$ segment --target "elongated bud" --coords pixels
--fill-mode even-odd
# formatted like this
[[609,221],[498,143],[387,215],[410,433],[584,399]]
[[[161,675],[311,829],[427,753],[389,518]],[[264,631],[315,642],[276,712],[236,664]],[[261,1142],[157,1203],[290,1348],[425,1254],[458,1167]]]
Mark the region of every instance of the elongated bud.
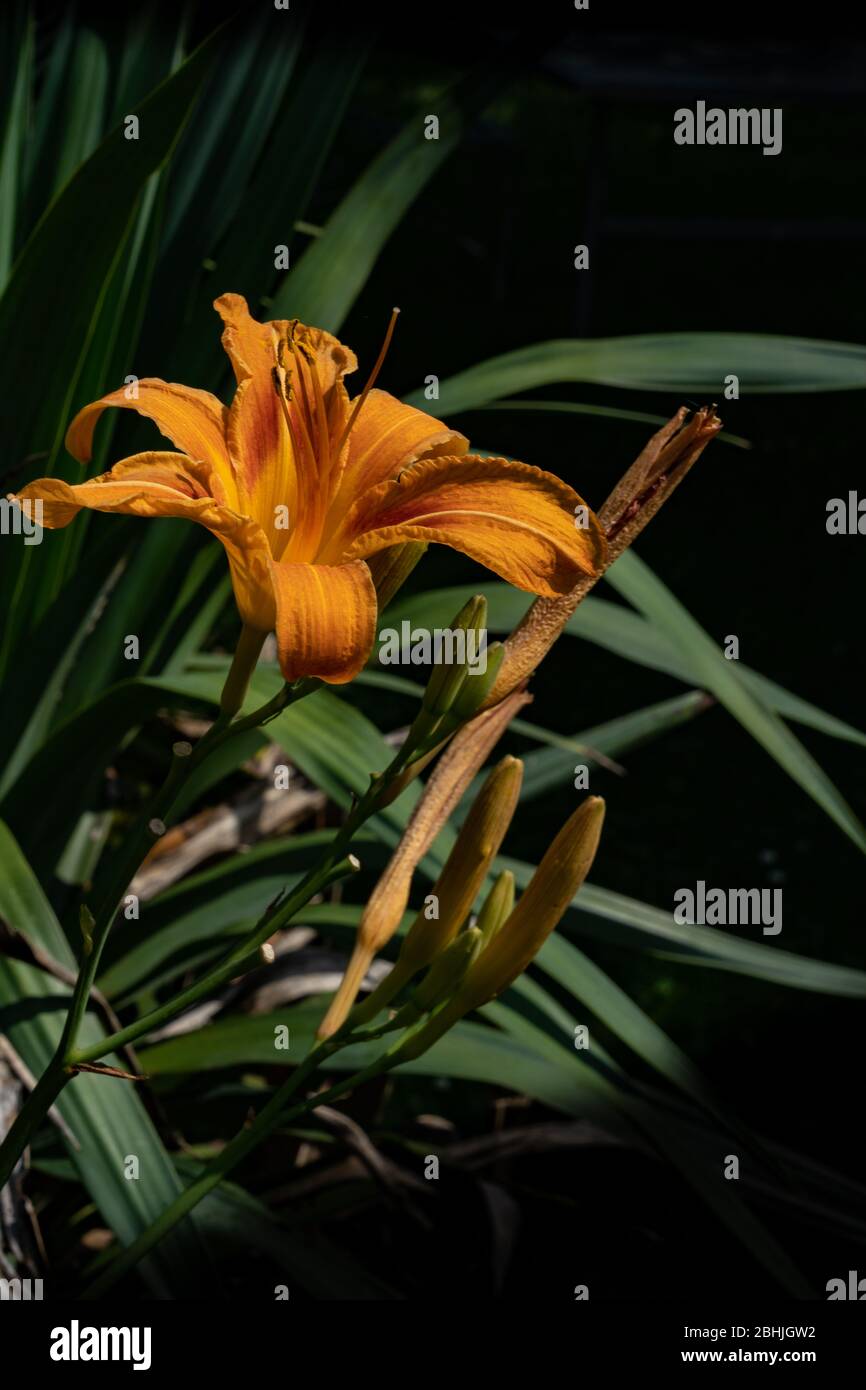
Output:
[[482,933],[476,928],[470,928],[460,934],[435,958],[426,974],[416,987],[410,991],[410,999],[399,1011],[391,1023],[393,1027],[405,1027],[417,1022],[423,1015],[448,999],[458,986],[483,946]]
[[496,642],[486,648],[486,670],[482,673],[469,671],[449,710],[437,722],[435,729],[435,738],[440,741],[448,737],[457,729],[472,719],[485,703],[495,684],[506,653],[504,643]]
[[343,1025],[374,955],[391,939],[406,909],[414,871],[510,721],[532,698],[518,689],[492,709],[479,715],[458,733],[437,764],[410,818],[399,844],[374,890],[363,913],[355,946],[342,982],[318,1030],[318,1037],[329,1037]]
[[377,1014],[417,972],[430,963],[455,937],[466,919],[508,828],[519,796],[523,772],[522,762],[508,755],[491,771],[474,801],[432,892],[437,916],[428,917],[426,907],[419,911],[406,937],[394,968],[371,995],[352,1011],[352,1024],[366,1022]]
[[413,541],[390,547],[368,558],[367,562],[377,594],[378,613],[383,613],[408,578],[427,550],[427,543]]
[[533,959],[557,924],[588,873],[593,861],[600,837],[605,808],[602,798],[590,797],[577,810],[557,835],[505,925],[471,966],[451,1000],[439,1012],[395,1050],[396,1065],[420,1056],[465,1014],[494,998],[509,986]]
[[[667,424],[653,436],[599,510],[598,519],[609,541],[605,570],[629,547],[681,482],[722,426],[714,407],[704,407],[691,414],[682,406]],[[485,701],[488,708],[527,680],[559,636],[571,616],[602,575],[603,569],[595,575],[583,576],[571,592],[557,597],[537,597],[505,644],[506,655],[498,677]]]
[[461,691],[467,679],[470,663],[466,656],[470,644],[474,644],[474,659],[486,634],[487,602],[483,595],[475,595],[463,607],[452,622],[450,630],[456,637],[455,646],[460,640],[459,634],[463,634],[464,660],[437,666],[431,675],[422,700],[422,710],[434,717],[446,714]]
[[443,714],[434,714],[422,707],[407,737],[416,745],[418,754],[395,782],[395,786],[381,804],[386,806],[436,754],[456,731],[471,721],[480,710],[496,680],[505,655],[504,645],[498,642],[485,649],[487,666],[484,673],[475,673],[469,665],[450,708]]
[[475,673],[470,669],[448,712],[448,718],[459,724],[467,721],[474,716],[483,704],[497,677],[505,655],[504,643],[496,642],[486,647],[486,669],[482,672]]
[[513,910],[515,897],[515,881],[513,873],[504,870],[497,879],[486,898],[477,919],[476,926],[482,935],[486,947],[504,924]]

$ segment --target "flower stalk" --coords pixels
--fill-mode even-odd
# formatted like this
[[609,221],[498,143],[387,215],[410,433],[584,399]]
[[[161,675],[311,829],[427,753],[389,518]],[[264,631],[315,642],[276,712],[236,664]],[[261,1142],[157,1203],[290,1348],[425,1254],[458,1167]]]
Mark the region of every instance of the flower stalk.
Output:
[[229,673],[220,698],[220,708],[222,715],[231,718],[238,713],[244,702],[250,680],[263,646],[267,633],[244,623]]

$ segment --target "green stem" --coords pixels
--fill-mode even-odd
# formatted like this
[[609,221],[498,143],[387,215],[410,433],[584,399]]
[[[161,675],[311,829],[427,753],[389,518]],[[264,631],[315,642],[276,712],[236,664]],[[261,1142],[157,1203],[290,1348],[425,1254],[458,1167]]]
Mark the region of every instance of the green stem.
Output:
[[388,1059],[382,1058],[324,1092],[314,1096],[284,1112],[286,1102],[335,1048],[328,1041],[314,1046],[297,1069],[278,1089],[252,1123],[244,1129],[213,1159],[195,1181],[187,1187],[135,1241],[123,1250],[81,1296],[85,1301],[97,1298],[111,1288],[161,1240],[260,1143],[283,1121],[287,1122],[322,1105],[333,1102],[361,1083],[388,1069]]
[[150,1013],[87,1048],[74,1050],[67,1056],[70,1063],[93,1062],[147,1034],[208,995],[216,988],[261,962],[258,953],[260,947],[273,933],[283,927],[314,895],[336,880],[357,869],[357,861],[347,857],[331,867],[327,861],[305,879],[277,911],[265,913],[250,935],[229,952],[217,966],[187,989]]
[[260,727],[269,722],[290,705],[319,688],[322,682],[314,678],[297,681],[294,685],[284,685],[272,699],[242,719],[236,719],[217,741],[222,742],[230,731],[231,736]]
[[5,1186],[11,1175],[19,1158],[70,1077],[61,1059],[56,1054],[18,1114],[0,1146],[0,1191]]
[[231,666],[220,697],[220,708],[222,713],[230,718],[237,714],[243,704],[249,682],[262,648],[267,633],[244,624],[234,655]]

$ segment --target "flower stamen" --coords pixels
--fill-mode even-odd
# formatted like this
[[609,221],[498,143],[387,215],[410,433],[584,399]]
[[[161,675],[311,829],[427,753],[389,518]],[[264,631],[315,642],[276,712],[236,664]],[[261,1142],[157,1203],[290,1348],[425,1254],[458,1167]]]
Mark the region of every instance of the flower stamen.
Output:
[[354,408],[342,435],[335,453],[335,458],[338,460],[356,422],[361,409],[377,379],[388,352],[400,310],[396,306],[392,311],[391,317],[379,355],[366,384]]

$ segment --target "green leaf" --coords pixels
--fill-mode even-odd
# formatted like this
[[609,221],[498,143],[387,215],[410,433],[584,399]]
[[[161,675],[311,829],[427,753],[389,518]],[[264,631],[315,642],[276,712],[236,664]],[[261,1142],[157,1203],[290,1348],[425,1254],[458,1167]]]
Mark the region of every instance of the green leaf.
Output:
[[117,64],[117,74],[110,123],[119,122],[129,113],[182,61],[183,42],[189,19],[188,12],[180,11],[174,23],[168,22],[165,13],[155,7],[143,7],[130,10],[126,36]]
[[28,143],[26,161],[26,226],[28,231],[98,143],[102,130],[109,76],[108,57],[103,39],[69,12],[61,17],[52,39],[36,105],[34,128]]
[[[27,660],[15,666],[0,687],[0,740],[3,768],[0,778],[0,792],[5,793],[44,741],[60,706],[66,684],[92,626],[123,570],[123,532],[118,529],[107,534],[85,557],[74,578],[33,633],[28,645]],[[58,631],[68,635],[66,647],[58,651]]]
[[103,39],[95,31],[77,25],[70,62],[66,75],[61,119],[55,131],[57,158],[54,173],[54,191],[62,189],[80,166],[89,156],[97,145],[101,133],[109,78],[108,57]]
[[[97,309],[143,185],[169,153],[185,121],[214,53],[214,35],[139,106],[140,139],[128,142],[121,126],[112,131],[74,176],[41,219],[18,260],[0,304],[0,334],[6,342],[14,341],[17,349],[6,364],[4,391],[17,407],[7,424],[6,457],[17,469],[28,452],[50,451],[65,424]],[[50,373],[45,371],[45,342],[52,344]],[[74,266],[74,273],[58,273],[58,268]]]
[[439,139],[425,139],[424,113],[432,108],[429,99],[356,181],[329,218],[322,233],[307,249],[297,266],[290,270],[269,306],[274,317],[296,317],[337,333],[369,276],[381,250],[417,196],[457,146],[470,124],[513,75],[513,59],[497,58],[431,100],[439,119]]
[[623,554],[607,573],[608,582],[671,639],[694,663],[700,684],[719,700],[807,794],[811,796],[860,849],[866,852],[866,831],[825,773],[783,722],[750,691],[738,675],[736,662],[726,660],[717,646],[674,596],[632,550]]
[[32,126],[24,153],[24,175],[22,191],[22,232],[29,232],[50,201],[54,191],[53,176],[57,154],[57,130],[62,118],[60,105],[71,60],[75,28],[75,17],[71,8],[66,8],[59,17],[43,67],[39,92],[34,104]]
[[203,942],[211,942],[240,924],[251,925],[284,886],[295,881],[331,841],[333,831],[322,831],[264,842],[185,879],[143,906],[140,923],[119,924],[113,935],[114,957],[97,980],[100,989],[112,999],[138,986],[168,960]]
[[[650,1017],[594,962],[557,931],[547,939],[536,959],[541,968],[555,981],[574,995],[577,1000],[635,1052],[638,1057],[699,1104],[709,1109],[726,1124],[719,1104],[713,1098],[708,1084],[693,1063]],[[595,1049],[595,1039],[590,1046]]]
[[5,286],[13,260],[16,241],[19,191],[22,177],[21,164],[24,149],[33,57],[33,23],[22,5],[5,7],[1,18],[4,62],[2,72],[3,82],[2,93],[3,109],[0,115],[0,290]]
[[[79,816],[97,793],[105,766],[125,734],[154,714],[166,701],[164,691],[143,681],[128,681],[114,687],[80,714],[64,721],[31,759],[0,802],[0,813],[13,829],[29,860],[44,873],[50,872]],[[45,798],[45,787],[52,787],[52,796]]]
[[[160,643],[165,642],[167,658],[159,663],[166,674],[181,673],[206,639],[223,610],[232,600],[231,576],[225,574],[213,575],[213,567],[223,559],[216,546],[205,546],[195,556],[187,577],[166,621]],[[206,586],[209,591],[205,597],[204,591]]]
[[[589,767],[598,762],[594,754],[616,757],[641,746],[703,713],[711,703],[702,691],[694,691],[670,700],[660,702],[572,735],[567,744],[577,749],[580,760]],[[563,745],[558,740],[555,746],[531,752],[523,756],[524,776],[520,801],[529,800],[542,795],[551,787],[572,779],[575,767],[573,755],[565,758]],[[516,721],[512,726],[518,731]]]
[[[652,425],[659,427],[667,423],[670,417],[611,406],[603,406],[557,400],[534,400],[502,400],[471,408],[476,411],[508,412],[509,411],[578,414]],[[751,449],[751,441],[723,429],[716,437],[718,441],[743,449]]]
[[[855,998],[866,998],[866,973],[856,969],[832,964],[731,935],[711,927],[676,923],[671,913],[586,882],[565,921],[574,921],[580,929],[605,941],[650,949],[662,956],[669,956],[684,964],[701,965],[812,992]],[[503,858],[500,866],[512,869],[519,884],[526,885],[533,867],[519,860]]]
[[[292,245],[295,223],[303,216],[368,54],[369,46],[363,42],[346,43],[343,36],[330,30],[306,46],[297,76],[275,121],[273,138],[251,180],[222,246],[213,254],[224,285],[246,295],[252,304],[261,299],[271,317],[277,311],[262,289],[269,291],[276,274],[263,282],[262,266],[273,265],[275,244]],[[292,156],[287,166],[285,149],[291,148]]]
[[[663,631],[634,611],[600,598],[590,597],[583,602],[569,620],[564,631],[568,634],[584,638],[618,655],[692,684],[699,682],[701,668],[689,649],[679,646]],[[737,675],[753,695],[780,715],[830,736],[866,746],[866,734],[799,697],[743,663],[737,662]]]
[[[187,621],[198,616],[205,594],[212,588],[211,569],[223,563],[222,547],[209,539],[191,553],[188,542],[200,540],[198,535],[191,537],[182,522],[133,519],[133,529],[125,531],[127,560],[122,575],[90,633],[68,683],[65,700],[67,712],[83,709],[114,685],[133,674],[138,678],[151,672],[170,632],[179,633],[178,618],[182,612]],[[128,660],[125,655],[125,639],[129,634],[139,638],[139,660]],[[208,606],[208,622],[214,610]],[[109,517],[109,526],[118,519]],[[59,535],[69,535],[71,528]]]
[[242,201],[245,182],[267,138],[273,115],[292,76],[303,32],[303,20],[287,24],[284,16],[271,8],[253,14],[230,44],[224,44],[207,81],[199,107],[180,144],[171,171],[171,205],[165,237],[176,255],[178,246],[191,238],[199,248],[211,250]]
[[[602,918],[605,926],[593,930],[602,940],[611,941],[611,922],[628,929],[622,938],[629,944],[655,945],[656,949],[676,950],[678,959],[760,978],[791,987],[851,997],[863,997],[866,987],[866,974],[732,936],[709,927],[675,924],[672,914],[586,882],[568,915],[576,911],[582,929],[588,930],[594,918]],[[334,723],[332,734],[317,754],[325,764],[319,775],[337,789],[342,781],[344,803],[348,788],[358,780],[354,771],[343,763],[340,731],[340,701],[329,710]],[[368,823],[371,832],[382,836],[385,844],[392,845],[399,826],[407,819],[413,802],[402,796],[390,809],[394,813],[390,823],[377,818]],[[440,834],[432,850],[420,866],[421,873],[434,877],[455,838],[451,825]],[[534,866],[508,856],[499,856],[494,869],[511,868],[519,886],[526,887]],[[365,721],[358,725],[369,745],[375,742],[377,735]],[[316,696],[294,709],[312,709]]]
[[[584,885],[576,904],[581,920],[602,917],[606,924],[598,934],[610,940],[610,921],[632,930],[627,939],[633,945],[635,928],[648,937],[664,941],[670,949],[677,949],[686,963],[704,964],[793,987],[860,998],[866,986],[866,974],[733,937],[712,928],[676,924],[670,914],[589,883]],[[333,729],[319,745],[313,716],[318,694],[285,712],[281,720],[306,709],[307,723],[295,727],[285,745],[291,756],[304,755],[304,738],[317,743],[308,763],[309,775],[345,805],[350,791],[359,790],[363,778],[362,767],[374,760],[377,745],[381,754],[385,744],[375,729],[353,711],[348,724],[340,723],[349,706],[333,696],[328,706]],[[405,793],[390,809],[391,819],[378,818],[370,822],[370,831],[382,836],[386,844],[393,844],[400,825],[405,823],[414,801]],[[420,867],[422,873],[434,876],[453,840],[454,830],[447,826]],[[531,865],[502,855],[496,866],[514,870],[519,886],[525,886],[533,870]],[[348,737],[361,739],[366,751],[357,768],[343,756]],[[418,792],[417,783],[408,790]]]
[[[488,1082],[521,1091],[570,1114],[579,1103],[582,1114],[594,1113],[617,1125],[616,1115],[611,1115],[606,1088],[586,1067],[581,1074],[562,1049],[558,1064],[553,1054],[544,1058],[498,1030],[466,1022],[458,1024],[428,1054],[402,1069],[406,1074],[443,1075]],[[259,1016],[234,1016],[211,1023],[208,1027],[158,1043],[140,1052],[142,1064],[154,1076],[239,1065],[296,1065],[308,1051],[328,1002],[326,997],[318,996],[286,1009]],[[349,1047],[326,1064],[326,1069],[352,1070],[369,1062],[382,1052],[381,1042]],[[289,1028],[289,1047],[283,1051],[274,1049],[275,1028]]]
[[[63,1091],[55,1104],[81,1148],[68,1147],[79,1176],[103,1217],[122,1243],[127,1244],[148,1227],[180,1190],[178,1178],[138,1094],[129,1083],[80,1074]],[[48,1064],[59,1041],[71,990],[43,970],[0,956],[0,1027],[32,1072],[38,1077]],[[52,909],[7,827],[0,821],[0,857],[4,870],[0,880],[0,914],[10,928],[38,947],[67,970],[76,968],[75,959]],[[153,1294],[179,1297],[208,1276],[206,1255],[189,1220],[147,1262],[144,1273]],[[82,1045],[91,1045],[105,1035],[93,1015],[86,1016],[80,1035]],[[127,1155],[138,1156],[143,1181],[128,1181],[123,1173]],[[107,1062],[123,1066],[123,1059],[108,1057]]]
[[[539,343],[497,356],[440,382],[438,412],[444,418],[520,392],[561,382],[582,382],[631,389],[685,395],[706,394],[717,401],[723,394],[727,375],[737,375],[741,394],[862,389],[866,386],[866,346],[775,335],[721,333],[641,334],[601,339],[563,339]],[[406,396],[407,403],[424,408],[423,390]]]
[[[242,1064],[297,1065],[307,1049],[296,1043],[294,1029],[294,1010],[287,1009],[259,1015],[236,1014],[210,1022],[207,1027],[191,1031],[158,1043],[139,1052],[141,1064],[149,1076],[215,1070]],[[284,1051],[275,1049],[275,1030],[283,1026],[289,1026],[289,1046]]]
[[[150,175],[166,159],[187,117],[213,53],[214,34],[137,109],[141,132],[137,141],[126,140],[122,125],[113,131],[72,178],[39,221],[16,262],[0,303],[0,334],[17,345],[3,378],[6,400],[15,402],[6,422],[6,473],[13,473],[16,487],[36,472],[50,472],[74,404],[84,370],[142,190]],[[56,592],[55,576],[46,574],[46,564],[64,564],[76,539],[60,537],[51,560],[44,559],[36,575],[33,548],[4,547],[2,563],[3,584],[15,589],[0,649],[0,673],[4,675],[23,628],[33,622],[39,610],[31,591]],[[45,343],[51,342],[51,372],[45,372]],[[74,273],[57,271],[74,263]]]

